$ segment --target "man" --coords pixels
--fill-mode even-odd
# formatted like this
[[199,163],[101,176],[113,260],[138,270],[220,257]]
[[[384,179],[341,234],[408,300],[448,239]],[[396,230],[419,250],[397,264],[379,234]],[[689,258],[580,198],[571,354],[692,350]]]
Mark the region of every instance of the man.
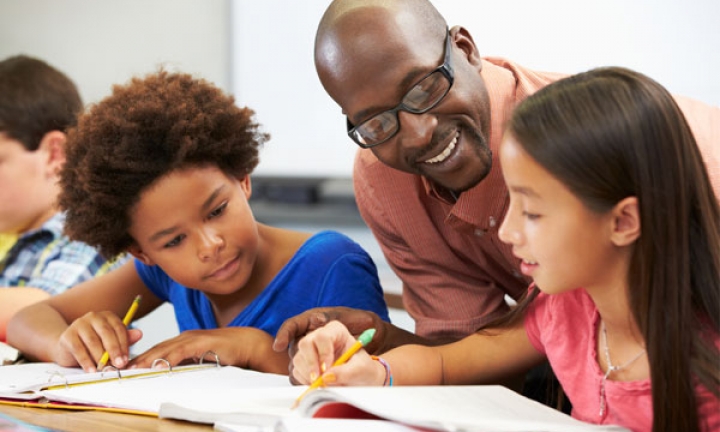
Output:
[[[498,230],[509,201],[496,156],[506,119],[519,101],[564,75],[534,72],[502,58],[481,58],[470,33],[463,26],[448,29],[444,19],[428,0],[335,0],[328,8],[319,25],[315,46],[316,70],[325,89],[345,112],[349,135],[361,148],[355,160],[354,179],[356,198],[362,216],[378,240],[386,258],[403,283],[404,306],[416,322],[416,335],[402,330],[367,312],[339,308],[311,310],[286,322],[276,336],[275,350],[286,349],[293,340],[333,319],[341,320],[354,334],[373,326],[378,330],[368,351],[376,354],[406,343],[437,344],[459,339],[509,311],[506,296],[516,300],[523,295],[530,281],[519,272],[519,261],[513,256],[511,248],[498,241]],[[720,124],[720,109],[683,98],[678,98],[700,145],[717,192],[720,188],[720,130],[710,124]]]

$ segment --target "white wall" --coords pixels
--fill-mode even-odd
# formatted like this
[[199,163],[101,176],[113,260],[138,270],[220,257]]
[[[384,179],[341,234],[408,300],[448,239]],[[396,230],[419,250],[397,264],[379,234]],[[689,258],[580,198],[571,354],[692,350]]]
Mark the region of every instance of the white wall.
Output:
[[[273,139],[266,145],[257,174],[288,176],[298,175],[350,177],[355,145],[345,136],[345,123],[339,109],[322,90],[313,67],[312,46],[316,25],[329,0],[136,0],[110,1],[78,0],[1,0],[0,5],[0,58],[22,52],[43,58],[70,75],[78,83],[85,102],[95,102],[109,93],[112,83],[124,83],[133,75],[152,72],[161,64],[205,77],[225,90],[235,92],[240,104],[251,106]],[[635,68],[655,78],[671,90],[720,106],[720,0],[433,0],[451,25],[462,24],[471,31],[482,55],[502,55],[532,68],[573,73],[600,65],[621,65]]]
[[[720,1],[716,0],[451,0],[432,0],[451,25],[462,25],[470,30],[482,55],[502,56],[536,69],[572,73],[603,65],[619,65],[634,68],[653,77],[673,92],[693,97],[720,106]],[[233,88],[239,101],[252,107],[273,138],[267,145],[257,173],[276,175],[315,175],[350,176],[355,146],[345,134],[345,122],[340,110],[324,92],[314,71],[312,47],[316,26],[329,0],[234,0],[233,5]]]
[[169,70],[179,70],[199,75],[215,83],[226,91],[230,91],[230,41],[229,0],[133,0],[111,1],[79,0],[1,0],[0,5],[0,58],[22,53],[42,58],[67,74],[77,83],[85,103],[96,102],[110,93],[112,84],[127,82],[134,75],[152,73],[162,64]]

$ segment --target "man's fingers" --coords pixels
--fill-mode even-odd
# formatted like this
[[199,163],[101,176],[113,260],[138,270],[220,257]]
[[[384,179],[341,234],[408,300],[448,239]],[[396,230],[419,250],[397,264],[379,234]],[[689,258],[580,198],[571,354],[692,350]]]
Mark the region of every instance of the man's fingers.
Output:
[[283,323],[277,333],[273,345],[273,350],[277,352],[285,351],[292,343],[292,342],[313,330],[323,326],[329,321],[327,314],[322,311],[309,310],[297,316],[290,318]]
[[305,333],[314,330],[323,326],[335,318],[336,320],[337,314],[332,311],[316,311],[311,313],[308,324],[307,328],[305,329]]

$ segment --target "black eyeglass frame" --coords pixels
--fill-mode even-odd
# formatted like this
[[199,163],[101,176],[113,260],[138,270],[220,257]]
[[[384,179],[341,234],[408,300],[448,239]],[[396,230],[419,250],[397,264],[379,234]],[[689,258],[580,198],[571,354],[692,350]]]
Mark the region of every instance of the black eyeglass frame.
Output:
[[[398,116],[398,111],[402,110],[414,114],[422,114],[434,108],[447,96],[454,82],[454,70],[451,64],[451,38],[448,28],[446,34],[444,58],[443,63],[417,81],[403,96],[400,103],[395,107],[372,116],[364,120],[355,127],[346,115],[346,123],[348,136],[359,146],[364,149],[368,149],[384,143],[394,137],[400,129],[400,124]],[[419,110],[408,106],[403,102],[408,95],[422,82],[438,72],[442,74],[449,83],[447,88],[442,95],[433,103],[429,106]],[[367,144],[360,142],[356,137],[357,130],[368,122],[379,116],[385,115],[389,113],[393,114],[395,119],[395,129],[384,139],[375,143]]]

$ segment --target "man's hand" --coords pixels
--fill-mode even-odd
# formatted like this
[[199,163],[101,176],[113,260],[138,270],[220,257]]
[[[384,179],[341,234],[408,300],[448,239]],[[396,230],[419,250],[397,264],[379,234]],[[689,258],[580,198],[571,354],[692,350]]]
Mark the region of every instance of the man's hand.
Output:
[[[376,332],[371,343],[364,348],[369,354],[377,354],[384,351],[387,326],[392,328],[392,325],[382,320],[377,314],[368,311],[343,307],[324,307],[311,309],[286,320],[278,330],[273,346],[274,351],[281,352],[287,349],[291,361],[297,351],[297,341],[310,332],[325,325],[331,321],[338,321],[345,325],[353,336],[357,337],[365,330],[369,328],[375,328]],[[292,382],[297,383],[293,378],[292,369],[292,360],[289,364],[289,374]]]
[[345,325],[355,338],[368,328],[375,328],[376,332],[372,341],[364,349],[373,355],[384,345],[385,333],[385,326],[390,324],[383,321],[377,314],[368,311],[343,307],[323,307],[311,309],[286,320],[278,330],[273,346],[274,350],[279,352],[289,349],[291,357],[295,354],[295,342],[310,332],[325,325],[331,321],[338,321]]

